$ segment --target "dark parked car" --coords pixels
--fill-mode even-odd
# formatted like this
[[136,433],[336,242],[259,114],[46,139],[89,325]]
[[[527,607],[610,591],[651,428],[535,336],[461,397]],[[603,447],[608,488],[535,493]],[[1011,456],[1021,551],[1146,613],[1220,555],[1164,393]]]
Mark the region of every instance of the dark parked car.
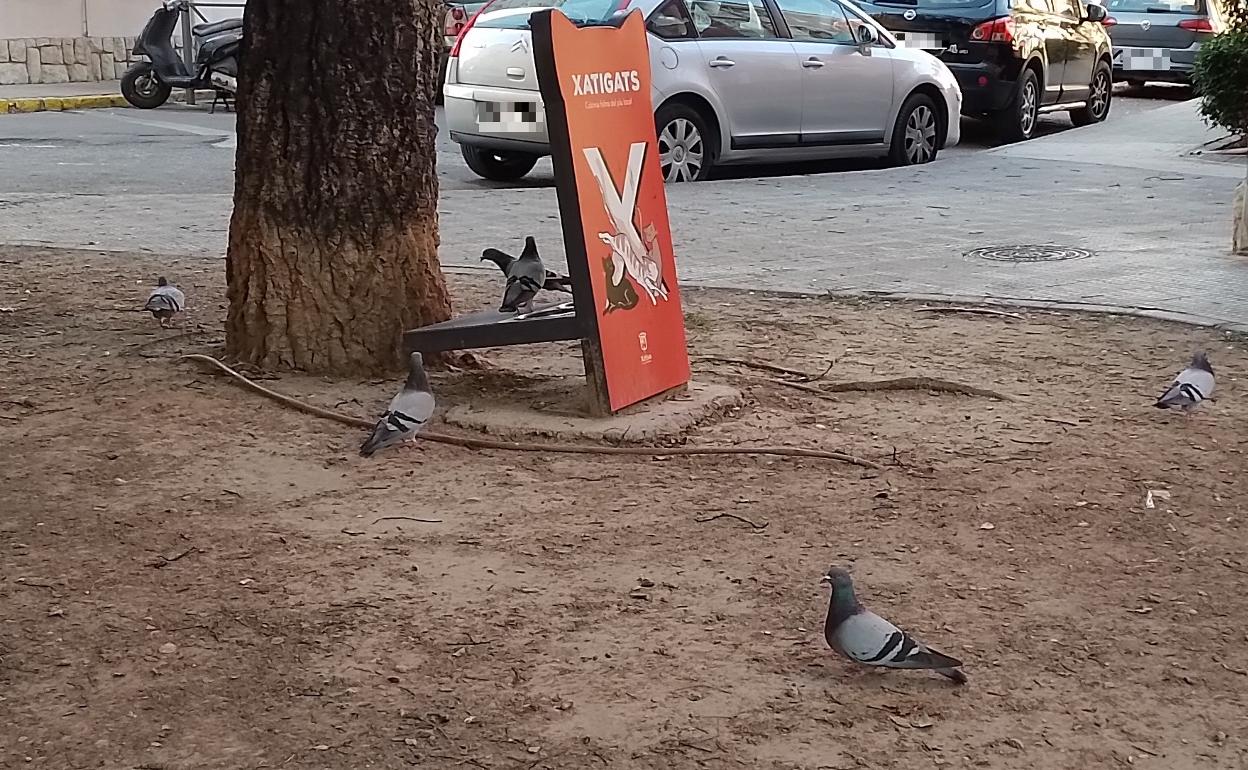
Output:
[[1111,43],[1102,22],[1107,14],[1103,7],[1078,0],[859,0],[859,5],[896,36],[902,46],[922,48],[939,57],[956,76],[964,93],[963,114],[993,119],[1002,138],[1013,142],[1033,136],[1040,113],[1068,110],[1076,126],[1104,121],[1110,109],[1113,77]]
[[1217,3],[1206,0],[1108,0],[1109,18],[1104,19],[1113,43],[1113,62],[1115,78],[1139,85],[1147,81],[1188,83],[1200,46],[1225,29]]

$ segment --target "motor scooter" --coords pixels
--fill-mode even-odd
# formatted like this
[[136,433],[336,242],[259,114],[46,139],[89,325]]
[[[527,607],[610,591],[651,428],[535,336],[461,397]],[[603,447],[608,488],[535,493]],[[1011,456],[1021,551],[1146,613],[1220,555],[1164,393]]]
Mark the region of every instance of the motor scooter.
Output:
[[153,109],[165,104],[174,88],[209,89],[228,101],[237,91],[238,66],[241,50],[243,20],[239,18],[195,25],[192,34],[195,53],[193,71],[189,71],[173,45],[172,37],[180,15],[191,6],[189,0],[165,0],[148,22],[135,43],[133,54],[147,56],[148,61],[137,62],[127,70],[121,81],[121,93],[132,106],[144,109]]

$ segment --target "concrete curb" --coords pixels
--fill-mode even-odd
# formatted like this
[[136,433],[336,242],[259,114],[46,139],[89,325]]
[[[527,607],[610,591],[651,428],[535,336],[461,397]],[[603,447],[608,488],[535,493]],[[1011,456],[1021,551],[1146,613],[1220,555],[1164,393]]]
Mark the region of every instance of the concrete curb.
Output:
[[57,111],[100,108],[129,107],[124,97],[119,94],[97,94],[59,97],[42,97],[0,98],[0,114],[30,113],[46,111]]

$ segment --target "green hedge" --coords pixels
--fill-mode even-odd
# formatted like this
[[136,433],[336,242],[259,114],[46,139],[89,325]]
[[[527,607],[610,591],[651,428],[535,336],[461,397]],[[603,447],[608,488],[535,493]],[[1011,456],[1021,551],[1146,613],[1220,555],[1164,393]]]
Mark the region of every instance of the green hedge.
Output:
[[1248,135],[1248,25],[1242,25],[1203,44],[1196,60],[1193,78],[1196,88],[1202,99],[1201,112],[1208,121],[1237,134]]

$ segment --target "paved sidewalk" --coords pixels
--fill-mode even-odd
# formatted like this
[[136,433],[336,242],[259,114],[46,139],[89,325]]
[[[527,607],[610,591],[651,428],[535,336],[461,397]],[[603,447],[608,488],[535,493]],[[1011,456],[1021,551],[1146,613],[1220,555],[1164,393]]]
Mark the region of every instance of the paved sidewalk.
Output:
[[[1232,190],[1245,173],[1242,165],[1187,157],[1185,151],[1213,138],[1188,102],[1148,112],[1111,126],[1094,126],[995,150],[947,159],[919,168],[669,186],[669,204],[682,283],[822,294],[826,291],[1010,299],[1027,302],[1125,308],[1248,331],[1248,262],[1229,256]],[[222,256],[232,198],[224,192],[210,195],[0,195],[0,242]],[[560,232],[554,190],[549,188],[452,191],[443,195],[441,208],[442,260],[446,266],[476,266],[483,247],[517,248],[525,235],[534,233],[552,265],[560,262]],[[1091,257],[1058,262],[1012,263],[966,256],[976,248],[1039,244],[1091,250]]]

